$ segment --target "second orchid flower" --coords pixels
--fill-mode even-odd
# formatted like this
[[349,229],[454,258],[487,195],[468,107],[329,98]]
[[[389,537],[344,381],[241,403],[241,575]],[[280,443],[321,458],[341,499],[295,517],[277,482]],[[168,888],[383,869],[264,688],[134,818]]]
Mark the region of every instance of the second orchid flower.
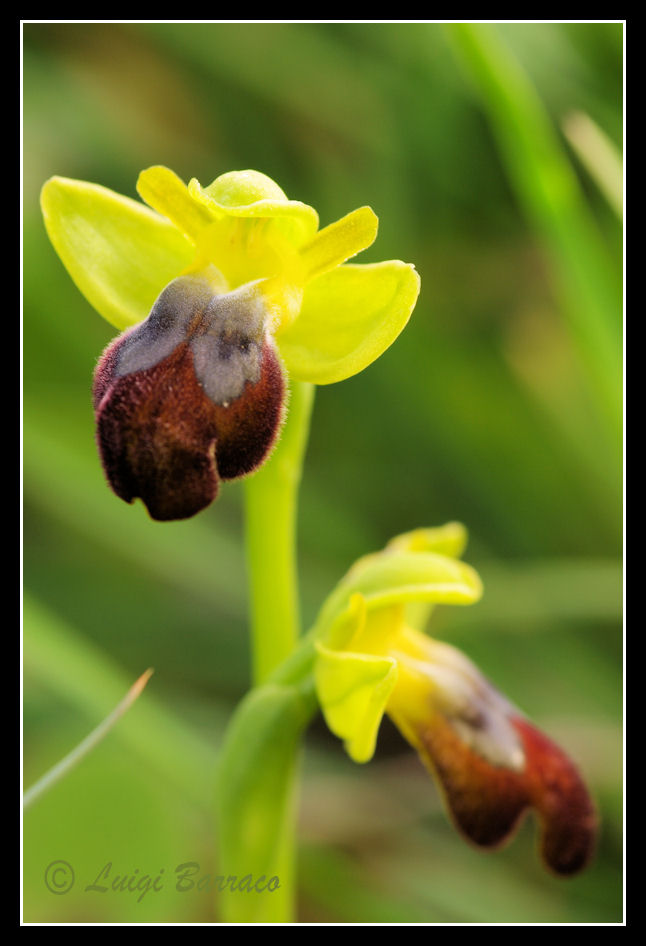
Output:
[[590,859],[596,836],[596,813],[584,782],[570,758],[505,698],[462,652],[415,629],[407,608],[429,609],[436,604],[472,604],[483,592],[478,574],[459,559],[467,538],[464,528],[455,522],[436,529],[419,530],[394,538],[383,551],[360,559],[336,588],[320,614],[315,677],[320,704],[330,729],[344,740],[348,753],[356,762],[366,762],[373,756],[380,720],[387,713],[439,783],[452,820],[468,840],[483,848],[496,848],[511,838],[523,816],[532,808],[541,822],[541,854],[547,866],[559,875],[571,875],[582,869]]

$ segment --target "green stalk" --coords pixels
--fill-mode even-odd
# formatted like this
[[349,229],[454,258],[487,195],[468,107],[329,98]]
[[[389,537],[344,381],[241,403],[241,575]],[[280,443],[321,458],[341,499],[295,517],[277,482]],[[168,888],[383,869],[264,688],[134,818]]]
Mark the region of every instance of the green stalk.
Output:
[[295,919],[295,832],[301,735],[315,708],[311,679],[300,671],[293,677],[280,671],[270,676],[294,652],[301,634],[296,554],[297,500],[313,402],[314,385],[296,382],[292,387],[287,420],[279,443],[268,463],[245,484],[246,540],[250,593],[253,688],[239,707],[229,727],[221,755],[218,775],[217,798],[220,869],[223,877],[247,877],[264,884],[277,877],[278,887],[269,891],[224,889],[217,907],[222,920],[229,922],[288,923]]
[[288,416],[281,438],[271,458],[245,485],[246,531],[247,560],[250,586],[253,680],[256,685],[267,679],[273,669],[289,655],[295,646],[300,633],[300,612],[298,592],[296,553],[297,500],[314,396],[314,385],[296,381],[292,386]]

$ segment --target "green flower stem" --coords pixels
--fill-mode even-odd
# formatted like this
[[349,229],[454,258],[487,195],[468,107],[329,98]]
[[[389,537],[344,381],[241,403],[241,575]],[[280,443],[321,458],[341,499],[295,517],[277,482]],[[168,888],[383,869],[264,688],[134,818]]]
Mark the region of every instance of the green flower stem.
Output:
[[245,484],[246,522],[246,544],[250,588],[253,678],[255,684],[262,683],[270,674],[293,650],[300,633],[300,612],[298,592],[296,553],[297,499],[314,395],[314,385],[295,381],[292,385],[288,416],[281,438],[270,460]]
[[[294,920],[295,896],[295,829],[301,733],[317,707],[311,674],[314,647],[308,639],[295,651],[301,633],[296,554],[297,500],[313,402],[314,385],[297,381],[292,385],[289,411],[282,436],[269,462],[246,482],[246,540],[249,574],[254,688],[243,701],[230,724],[220,758],[217,791],[218,837],[221,875],[249,879],[241,890],[225,890],[218,905],[219,915],[227,922],[287,923]],[[276,878],[276,889],[249,892],[246,887],[251,882],[265,884]]]
[[[266,683],[251,690],[239,706],[230,724],[220,756],[217,789],[218,839],[220,850],[220,873],[224,878],[235,877],[240,889],[227,888],[219,898],[218,913],[224,922],[287,923],[294,920],[295,894],[295,803],[297,799],[297,780],[302,733],[318,707],[313,681],[314,643],[309,634]],[[256,883],[261,879],[264,886],[275,878],[268,890],[245,889],[252,879]]]

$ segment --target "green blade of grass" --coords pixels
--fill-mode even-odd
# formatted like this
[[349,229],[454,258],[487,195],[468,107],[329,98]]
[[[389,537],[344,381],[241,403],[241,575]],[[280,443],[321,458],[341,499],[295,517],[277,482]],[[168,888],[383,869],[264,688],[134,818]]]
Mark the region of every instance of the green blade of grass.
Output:
[[75,747],[25,792],[23,796],[23,809],[27,808],[62,778],[90,752],[107,734],[114,725],[127,711],[140,695],[154,671],[149,667],[135,682],[112,712]]
[[463,62],[476,85],[517,198],[529,221],[546,244],[554,260],[564,304],[563,310],[582,361],[587,369],[592,393],[608,426],[614,449],[618,448],[621,425],[622,367],[621,324],[622,300],[619,276],[583,196],[575,174],[547,113],[527,75],[493,28],[487,25],[459,23],[447,27]]
[[564,134],[579,159],[620,220],[623,220],[623,188],[621,155],[611,140],[587,114],[575,110],[564,117],[562,124]]
[[[121,699],[131,680],[97,647],[84,639],[73,629],[30,596],[25,595],[23,606],[25,670],[87,717],[92,718],[103,715]],[[116,730],[120,738],[135,750],[141,760],[188,797],[205,806],[209,801],[216,748],[193,732],[158,700],[151,695],[129,713],[127,723]]]

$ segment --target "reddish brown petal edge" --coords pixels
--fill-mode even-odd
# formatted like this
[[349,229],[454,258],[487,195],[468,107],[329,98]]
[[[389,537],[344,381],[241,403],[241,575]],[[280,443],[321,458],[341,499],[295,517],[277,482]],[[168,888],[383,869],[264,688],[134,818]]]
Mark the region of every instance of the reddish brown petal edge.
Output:
[[597,815],[588,791],[575,766],[563,750],[524,718],[512,716],[511,721],[519,736],[525,753],[525,765],[521,771],[495,765],[466,745],[447,719],[440,716],[420,734],[422,760],[439,780],[450,817],[465,838],[480,847],[495,849],[510,841],[529,808],[534,808],[541,824],[540,851],[546,866],[560,876],[570,876],[582,870],[589,862],[593,854],[597,830]]

